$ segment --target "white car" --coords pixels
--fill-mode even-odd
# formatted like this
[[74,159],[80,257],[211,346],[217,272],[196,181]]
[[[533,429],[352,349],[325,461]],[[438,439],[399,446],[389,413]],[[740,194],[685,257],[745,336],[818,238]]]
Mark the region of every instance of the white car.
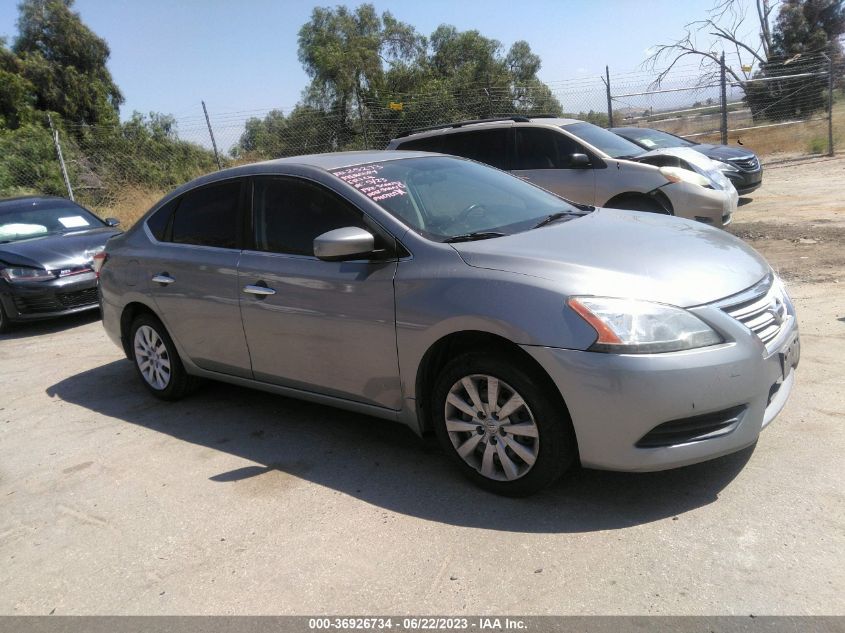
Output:
[[595,206],[639,210],[675,215],[717,226],[724,226],[730,222],[738,200],[737,192],[712,161],[700,154],[678,148],[647,151],[607,130],[583,121],[559,118],[527,118],[518,117],[463,122],[403,134],[389,143],[388,149],[440,152],[470,158],[505,170],[574,202]]

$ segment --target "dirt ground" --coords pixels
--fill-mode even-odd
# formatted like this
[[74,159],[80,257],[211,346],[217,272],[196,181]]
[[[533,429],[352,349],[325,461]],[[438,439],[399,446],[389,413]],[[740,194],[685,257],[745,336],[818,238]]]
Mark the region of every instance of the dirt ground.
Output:
[[768,257],[787,277],[802,331],[802,358],[792,399],[752,449],[693,467],[639,475],[580,470],[541,494],[520,501],[483,494],[456,474],[431,441],[420,440],[398,425],[315,405],[224,385],[209,385],[187,400],[166,405],[149,397],[94,315],[18,328],[0,339],[0,614],[673,614],[688,615],[845,614],[845,260],[845,215],[840,200],[845,157],[768,167],[763,188],[738,210],[732,229]]

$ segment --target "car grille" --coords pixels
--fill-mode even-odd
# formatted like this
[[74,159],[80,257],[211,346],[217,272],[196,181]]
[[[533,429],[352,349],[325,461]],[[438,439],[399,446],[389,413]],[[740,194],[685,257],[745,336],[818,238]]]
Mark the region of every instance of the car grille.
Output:
[[58,312],[70,309],[95,305],[99,302],[96,287],[83,290],[52,295],[27,297],[15,296],[14,300],[17,310],[22,314],[32,314]]
[[754,332],[764,344],[768,345],[771,341],[775,340],[789,317],[784,296],[778,283],[770,283],[767,288],[756,295],[750,298],[734,304],[722,306],[722,310]]
[[661,424],[650,431],[634,444],[639,448],[655,448],[711,439],[725,435],[731,432],[739,425],[746,409],[745,405],[735,407],[717,412],[672,421]]
[[755,156],[747,158],[730,160],[730,163],[740,169],[747,171],[754,171],[758,169],[760,165],[758,158]]

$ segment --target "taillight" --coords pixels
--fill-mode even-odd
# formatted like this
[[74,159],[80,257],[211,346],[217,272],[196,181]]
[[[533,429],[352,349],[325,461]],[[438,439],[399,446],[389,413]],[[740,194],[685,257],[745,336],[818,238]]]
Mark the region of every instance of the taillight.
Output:
[[92,267],[96,275],[99,279],[101,270],[108,258],[108,254],[104,251],[100,251],[93,256]]

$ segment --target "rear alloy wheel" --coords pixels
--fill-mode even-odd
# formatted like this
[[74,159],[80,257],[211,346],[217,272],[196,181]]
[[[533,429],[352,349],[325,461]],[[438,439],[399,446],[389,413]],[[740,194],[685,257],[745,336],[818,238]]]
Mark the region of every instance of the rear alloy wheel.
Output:
[[192,387],[195,381],[185,370],[174,345],[166,330],[159,320],[150,314],[143,314],[134,320],[130,329],[132,358],[135,368],[148,390],[159,398],[167,400],[177,400],[186,394]]
[[571,423],[560,400],[542,389],[549,382],[538,377],[533,369],[513,360],[506,361],[484,354],[466,354],[449,363],[441,373],[434,390],[432,413],[436,430],[442,445],[460,465],[465,474],[483,487],[493,492],[510,496],[523,496],[533,493],[554,481],[573,463],[576,451]]

